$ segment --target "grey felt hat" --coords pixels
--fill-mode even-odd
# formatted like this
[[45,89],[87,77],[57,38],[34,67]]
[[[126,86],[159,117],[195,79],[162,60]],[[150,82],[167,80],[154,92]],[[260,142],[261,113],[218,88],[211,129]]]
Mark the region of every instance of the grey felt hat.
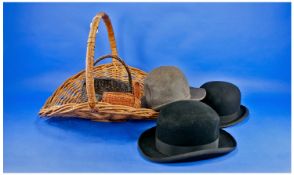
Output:
[[199,101],[205,97],[206,93],[204,89],[200,88],[195,88],[194,87],[192,97],[190,92],[190,88],[187,80],[183,73],[176,67],[172,66],[161,66],[151,71],[147,76],[144,83],[144,91],[147,104],[154,110],[160,110],[164,106],[173,102],[181,100],[185,100],[189,99]]

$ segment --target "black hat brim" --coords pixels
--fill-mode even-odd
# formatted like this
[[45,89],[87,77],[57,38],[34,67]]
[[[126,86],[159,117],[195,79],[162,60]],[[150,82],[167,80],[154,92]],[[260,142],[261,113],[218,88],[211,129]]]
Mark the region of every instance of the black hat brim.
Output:
[[223,123],[221,119],[221,122],[220,127],[223,128],[235,125],[239,123],[244,120],[248,115],[249,117],[249,112],[248,108],[242,105],[241,104],[239,112],[237,113],[238,117],[237,118],[233,117],[234,119],[230,121],[224,122]]
[[138,141],[139,150],[144,157],[152,161],[157,162],[165,163],[172,162],[193,161],[199,160],[216,157],[226,154],[234,150],[235,149],[237,144],[234,138],[227,132],[221,129],[220,128],[219,139],[219,144],[218,148],[212,149],[201,150],[180,154],[169,156],[163,154],[158,151],[157,150],[155,146],[155,136],[156,126],[145,131],[140,137]]

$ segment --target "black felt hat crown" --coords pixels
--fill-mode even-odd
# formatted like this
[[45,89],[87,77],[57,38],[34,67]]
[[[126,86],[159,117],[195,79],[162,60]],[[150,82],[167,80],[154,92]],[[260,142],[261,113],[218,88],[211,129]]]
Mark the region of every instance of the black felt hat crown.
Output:
[[218,138],[219,132],[219,118],[216,112],[207,105],[203,103],[199,102],[194,103],[190,101],[183,101],[179,103],[173,103],[167,108],[163,108],[157,121],[156,137],[163,142],[174,145],[183,146],[195,146],[210,143]]
[[139,137],[139,147],[143,155],[151,160],[159,162],[170,162],[203,159],[220,155],[225,154],[231,151],[236,147],[236,143],[233,137],[228,133],[220,129],[219,128],[220,119],[217,113],[210,107],[204,103],[192,100],[182,100],[169,104],[161,109],[157,122],[157,126],[146,131]]
[[245,106],[241,105],[241,93],[238,87],[232,83],[220,81],[213,81],[211,82],[207,82],[200,87],[206,89],[206,97],[201,101],[207,104],[211,107],[219,114],[221,123],[221,127],[225,127],[233,125],[239,122],[245,118],[248,114],[248,110]]

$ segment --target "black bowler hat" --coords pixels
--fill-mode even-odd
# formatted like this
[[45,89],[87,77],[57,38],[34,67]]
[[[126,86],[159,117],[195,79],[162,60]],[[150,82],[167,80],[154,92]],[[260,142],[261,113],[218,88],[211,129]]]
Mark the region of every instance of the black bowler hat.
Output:
[[143,155],[143,156],[152,161],[159,162],[171,162],[188,161],[204,159],[220,156],[230,152],[235,149],[237,143],[231,135],[225,131],[219,128],[219,122],[220,120],[218,114],[209,106],[201,102],[193,100],[183,100],[168,104],[162,108],[157,119],[157,126],[150,129],[142,133],[138,141],[139,149]]
[[220,117],[220,127],[227,127],[238,123],[248,116],[249,112],[249,111],[245,106],[241,105],[241,93],[238,87],[235,85],[231,83],[219,81],[214,81],[210,82],[207,82],[200,87],[206,89],[206,96],[202,101],[211,107],[217,112]]

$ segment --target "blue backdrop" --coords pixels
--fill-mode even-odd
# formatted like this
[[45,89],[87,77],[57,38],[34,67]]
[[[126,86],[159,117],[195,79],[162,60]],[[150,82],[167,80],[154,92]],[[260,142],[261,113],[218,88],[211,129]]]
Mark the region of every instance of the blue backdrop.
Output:
[[[290,172],[291,153],[290,142],[291,118],[291,74],[291,3],[285,3],[4,3],[4,172],[11,172]],[[148,72],[161,65],[176,65],[184,72],[192,86],[199,86],[207,81],[220,80],[233,82],[240,87],[242,94],[242,103],[250,109],[250,117],[242,123],[226,129],[235,137],[238,143],[237,149],[226,156],[202,161],[176,164],[156,164],[145,159],[139,154],[136,143],[140,133],[154,125],[155,121],[131,121],[123,123],[100,123],[77,119],[40,119],[37,114],[47,98],[64,80],[85,68],[86,45],[90,22],[98,11],[104,11],[109,14],[113,22],[119,54],[128,64]],[[109,53],[106,28],[102,24],[97,38],[96,57]]]

